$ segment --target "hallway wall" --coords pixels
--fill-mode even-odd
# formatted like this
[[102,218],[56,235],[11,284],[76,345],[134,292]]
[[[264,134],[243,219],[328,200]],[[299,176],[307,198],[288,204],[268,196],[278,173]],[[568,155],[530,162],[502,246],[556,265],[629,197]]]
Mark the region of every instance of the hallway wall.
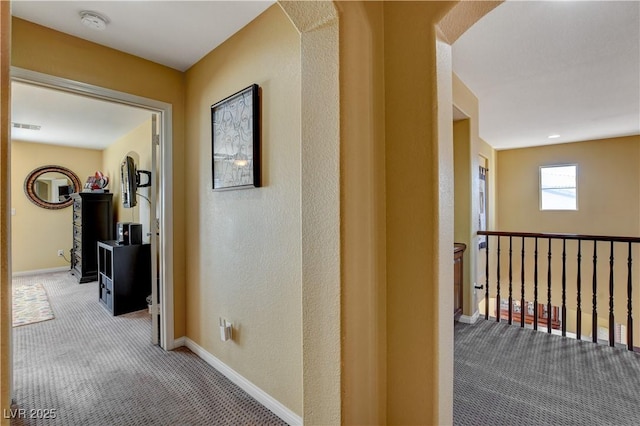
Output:
[[102,166],[102,151],[98,150],[65,147],[56,145],[16,141],[12,141],[11,146],[12,153],[11,170],[11,207],[16,210],[11,222],[12,234],[12,273],[60,267],[69,267],[69,262],[57,256],[57,249],[64,250],[65,257],[69,259],[72,246],[72,206],[55,210],[46,209],[35,205],[27,197],[24,191],[24,183],[27,176],[34,169],[47,165],[55,165],[64,167],[74,172],[82,184]]
[[[297,414],[302,416],[302,324],[301,231],[300,36],[279,6],[274,5],[188,70],[186,74],[187,122],[186,178],[187,226],[187,331],[186,336]],[[260,85],[262,142],[261,147],[262,187],[218,192],[212,190],[211,105],[253,84]],[[217,331],[219,316],[234,323],[233,341],[221,342]]]

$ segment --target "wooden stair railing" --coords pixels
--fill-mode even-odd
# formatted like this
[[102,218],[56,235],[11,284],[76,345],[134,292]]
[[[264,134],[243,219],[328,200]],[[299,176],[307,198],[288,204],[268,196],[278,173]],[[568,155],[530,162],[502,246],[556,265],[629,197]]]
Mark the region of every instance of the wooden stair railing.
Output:
[[[627,245],[626,280],[626,289],[627,301],[626,312],[627,350],[633,350],[633,244],[640,244],[640,238],[592,235],[489,231],[479,231],[478,235],[487,237],[484,248],[486,252],[485,277],[485,320],[490,318],[489,306],[491,282],[490,265],[490,248],[495,244],[495,277],[496,321],[506,320],[511,325],[515,319],[523,327],[530,323],[536,331],[539,325],[547,328],[547,332],[551,333],[553,329],[561,329],[562,335],[567,336],[567,241],[577,241],[575,254],[576,262],[576,337],[581,340],[582,324],[582,301],[583,284],[582,267],[583,249],[588,249],[583,242],[591,242],[593,267],[591,281],[592,303],[591,311],[592,319],[592,342],[598,343],[598,243],[609,243],[608,316],[609,333],[608,342],[610,346],[615,346],[615,320],[614,309],[615,277],[615,246],[621,244]],[[525,275],[526,247],[526,240],[533,240],[533,302],[527,301],[525,295]],[[519,239],[521,244],[520,299],[515,301],[513,291],[513,239]],[[560,287],[553,286],[552,261],[553,255],[552,244],[556,240],[562,241]],[[542,301],[539,298],[539,258],[545,248],[547,249],[547,299]],[[501,259],[504,255],[508,263],[508,299],[501,301]],[[561,305],[559,309],[552,305],[552,292],[554,288],[561,288]],[[502,240],[508,239],[508,252],[502,255]]]

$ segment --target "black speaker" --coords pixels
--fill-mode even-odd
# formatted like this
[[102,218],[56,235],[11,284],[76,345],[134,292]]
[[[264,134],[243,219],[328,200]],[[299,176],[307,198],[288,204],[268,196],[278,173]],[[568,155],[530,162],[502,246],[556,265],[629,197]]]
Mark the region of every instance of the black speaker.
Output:
[[138,223],[118,222],[117,225],[117,243],[123,245],[129,245],[142,244],[142,225]]
[[128,223],[129,244],[142,244],[142,224],[136,223],[130,223],[129,225]]

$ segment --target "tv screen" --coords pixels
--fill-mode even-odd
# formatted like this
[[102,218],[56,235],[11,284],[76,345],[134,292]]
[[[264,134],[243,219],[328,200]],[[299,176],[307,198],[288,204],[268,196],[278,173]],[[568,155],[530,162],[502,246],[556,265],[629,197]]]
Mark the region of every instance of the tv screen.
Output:
[[126,208],[132,208],[136,206],[137,174],[133,158],[127,155],[121,164],[121,195],[123,206]]

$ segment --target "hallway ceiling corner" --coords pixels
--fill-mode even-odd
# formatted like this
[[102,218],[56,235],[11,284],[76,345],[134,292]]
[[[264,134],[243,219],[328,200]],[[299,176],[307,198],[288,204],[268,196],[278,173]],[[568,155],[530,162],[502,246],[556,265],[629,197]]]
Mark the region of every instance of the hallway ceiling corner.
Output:
[[[15,0],[12,3],[12,14],[17,17],[65,33],[125,52],[184,72],[204,56],[253,20],[275,2],[271,0],[231,1],[44,1]],[[80,13],[84,11],[94,12],[109,20],[104,31],[96,31],[81,22]]]
[[[481,19],[453,44],[453,70],[478,98],[481,113],[479,119],[480,137],[498,149],[504,149],[607,138],[640,134],[640,1],[506,1]],[[550,140],[549,135],[561,135]]]

